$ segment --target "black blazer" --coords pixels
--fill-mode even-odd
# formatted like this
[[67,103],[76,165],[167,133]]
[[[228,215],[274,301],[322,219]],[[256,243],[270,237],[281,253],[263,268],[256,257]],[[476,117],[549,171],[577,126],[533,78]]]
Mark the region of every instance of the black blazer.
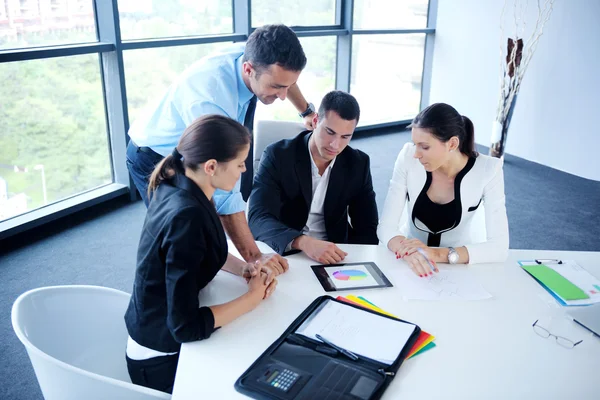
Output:
[[214,317],[209,307],[199,307],[198,294],[215,276],[226,261],[228,249],[224,231],[214,206],[196,184],[182,174],[176,174],[173,178],[160,184],[153,196],[148,209],[140,240],[137,257],[137,266],[131,299],[125,315],[125,321],[130,336],[140,345],[162,352],[178,352],[181,343],[208,338],[214,330]]
[[[256,240],[263,241],[280,254],[283,254],[288,244],[295,238],[301,235],[308,218],[312,199],[312,187],[311,164],[308,146],[311,131],[305,131],[292,139],[279,141],[269,146],[264,152],[257,172],[255,176],[253,190],[249,200],[249,226]],[[337,243],[378,244],[376,232],[378,221],[378,215],[370,170],[369,155],[348,146],[337,157],[331,173],[324,203],[324,214],[327,237],[329,241]]]

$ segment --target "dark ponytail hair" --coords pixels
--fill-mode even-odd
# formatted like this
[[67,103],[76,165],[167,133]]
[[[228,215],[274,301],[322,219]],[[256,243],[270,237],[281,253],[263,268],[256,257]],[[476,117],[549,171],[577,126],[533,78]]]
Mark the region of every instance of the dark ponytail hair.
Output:
[[218,162],[227,162],[237,157],[242,148],[249,144],[251,139],[249,131],[241,124],[230,118],[216,114],[214,115],[206,115],[199,118],[186,128],[173,152],[165,157],[155,168],[149,180],[148,191],[148,197],[151,197],[152,192],[164,181],[170,178],[176,173],[184,173],[186,168],[196,171],[201,164],[213,158]]
[[445,143],[455,136],[459,138],[459,150],[469,157],[477,157],[479,153],[475,150],[474,133],[474,126],[472,122],[468,117],[460,115],[454,107],[444,103],[435,103],[422,110],[413,120],[409,127],[425,129],[433,135],[439,140]]

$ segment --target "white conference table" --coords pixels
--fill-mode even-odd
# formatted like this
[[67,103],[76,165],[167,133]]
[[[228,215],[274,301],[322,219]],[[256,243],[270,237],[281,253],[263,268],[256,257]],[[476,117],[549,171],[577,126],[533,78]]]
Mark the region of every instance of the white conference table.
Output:
[[[600,278],[600,253],[526,250],[511,250],[506,263],[469,266],[472,274],[494,298],[480,301],[404,301],[399,287],[328,293],[333,296],[351,294],[362,295],[382,308],[406,320],[417,324],[424,330],[436,336],[436,347],[412,359],[406,360],[384,394],[382,399],[541,399],[600,399],[600,339],[571,321],[565,314],[567,308],[559,306],[548,293],[516,265],[516,260],[539,258],[572,259]],[[309,266],[316,263],[301,253],[288,257],[290,270],[279,278],[277,291],[253,311],[217,331],[207,340],[184,344],[181,350],[173,394],[173,400],[220,399],[242,399],[247,397],[235,391],[234,382],[316,297],[326,294]],[[349,253],[346,262],[374,261],[394,285],[402,275],[399,270],[407,265],[382,246],[339,245]],[[246,292],[246,284],[241,278],[220,271],[216,278],[200,294],[201,305],[211,305],[226,302]],[[553,333],[584,342],[572,349],[566,349],[556,344],[553,338],[544,339],[533,332],[532,323],[538,319]]]

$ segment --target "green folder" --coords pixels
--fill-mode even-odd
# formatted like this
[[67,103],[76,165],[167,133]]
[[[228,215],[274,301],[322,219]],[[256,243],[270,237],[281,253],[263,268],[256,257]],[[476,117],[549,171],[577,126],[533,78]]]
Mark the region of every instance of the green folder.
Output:
[[588,299],[589,297],[584,291],[554,270],[542,264],[538,265],[525,265],[521,267],[525,270],[541,283],[558,295],[564,300],[575,300]]

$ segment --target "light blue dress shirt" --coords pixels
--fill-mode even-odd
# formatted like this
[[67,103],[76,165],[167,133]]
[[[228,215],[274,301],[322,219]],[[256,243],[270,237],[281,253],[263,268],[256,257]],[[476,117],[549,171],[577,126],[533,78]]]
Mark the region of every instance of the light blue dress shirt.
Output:
[[[187,68],[169,88],[160,101],[146,110],[130,127],[129,135],[137,146],[150,148],[163,156],[170,154],[186,128],[198,117],[208,114],[220,114],[234,119],[243,124],[248,107],[253,94],[247,87],[242,78],[243,45],[234,45],[224,52],[205,57]],[[244,211],[246,207],[240,192],[240,179],[233,190],[228,192],[217,189],[213,197],[217,211],[221,216]]]

